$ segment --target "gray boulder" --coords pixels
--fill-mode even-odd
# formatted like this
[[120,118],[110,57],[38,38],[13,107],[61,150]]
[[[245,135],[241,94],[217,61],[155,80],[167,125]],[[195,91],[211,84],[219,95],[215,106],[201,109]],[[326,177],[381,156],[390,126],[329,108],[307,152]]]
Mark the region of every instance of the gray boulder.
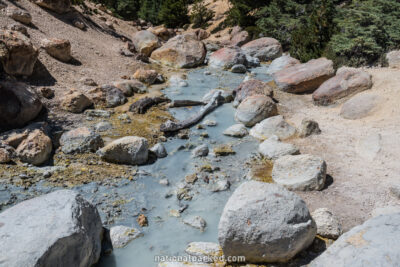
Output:
[[0,254],[0,261],[2,266],[13,267],[30,266],[34,267],[45,266],[53,266],[68,267],[72,266],[87,267],[91,266],[97,262],[100,256],[103,230],[101,220],[96,208],[84,199],[77,193],[70,190],[62,190],[28,200],[6,210],[0,214]]
[[330,211],[326,208],[320,208],[316,210],[311,214],[311,215],[315,221],[317,226],[317,234],[323,237],[334,239],[336,239],[340,236],[342,232],[342,228],[340,223],[337,217]]
[[315,223],[311,217],[307,207],[303,200],[295,194],[277,185],[253,181],[249,181],[244,183],[237,188],[226,204],[219,223],[218,232],[219,242],[226,257],[231,256],[245,256],[248,263],[286,262],[292,258],[299,252],[309,246],[314,239],[316,232],[316,227]]
[[132,41],[135,47],[136,51],[147,56],[150,56],[153,51],[161,46],[159,39],[156,35],[151,32],[146,30],[142,30],[135,33],[132,39]]
[[226,129],[223,133],[225,135],[229,136],[236,137],[240,138],[245,136],[248,135],[248,132],[246,127],[242,124],[235,124]]
[[242,49],[247,55],[258,58],[261,61],[267,61],[272,60],[281,56],[282,54],[282,48],[281,44],[275,39],[273,38],[263,37],[265,38],[260,38],[247,43],[241,47]]
[[294,58],[293,58],[289,55],[282,55],[281,57],[274,59],[271,63],[268,68],[267,73],[271,75],[278,71],[301,63],[300,61]]
[[62,151],[66,154],[80,153],[84,153],[95,152],[104,145],[104,143],[100,135],[86,127],[80,127],[66,132],[61,136],[60,141]]
[[322,254],[309,264],[310,267],[345,267],[350,266],[355,267],[374,266],[397,267],[400,261],[399,245],[400,235],[400,213],[393,213],[395,214],[384,215],[368,220],[361,225],[355,227],[343,235],[335,242]]
[[238,107],[236,111],[235,116],[236,121],[244,124],[245,126],[250,127],[263,120],[270,117],[278,114],[277,107],[275,103],[270,97],[263,95],[253,95],[246,98]]
[[263,140],[267,139],[275,135],[281,140],[283,140],[292,137],[296,133],[296,129],[284,120],[283,116],[279,115],[264,120],[254,126],[250,131],[250,135],[258,139]]
[[258,150],[261,155],[268,159],[273,160],[286,155],[290,155],[299,154],[299,149],[294,145],[286,143],[280,142],[278,137],[274,136],[264,141],[259,145]]
[[289,155],[281,157],[275,161],[272,173],[272,178],[276,183],[285,187],[290,190],[298,190],[303,191],[320,190],[324,187],[326,178],[326,164],[324,160],[317,156],[305,154],[306,155]]
[[156,154],[157,157],[160,158],[165,158],[168,154],[163,144],[159,143],[155,145],[149,150]]

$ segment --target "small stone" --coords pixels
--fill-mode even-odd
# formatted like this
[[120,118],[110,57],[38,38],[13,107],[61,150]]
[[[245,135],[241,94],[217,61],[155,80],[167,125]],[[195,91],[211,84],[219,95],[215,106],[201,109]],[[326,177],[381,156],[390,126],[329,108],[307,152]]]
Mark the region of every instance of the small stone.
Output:
[[206,157],[208,155],[209,151],[209,149],[207,145],[206,144],[202,144],[204,145],[201,145],[195,148],[192,152],[192,157]]
[[205,230],[206,226],[207,225],[205,220],[201,217],[199,216],[195,216],[193,217],[185,218],[183,221],[183,223],[192,227],[198,229],[203,232]]
[[91,86],[96,86],[98,85],[92,78],[86,77],[82,77],[84,78],[80,79],[80,83],[84,84],[82,85]]
[[188,183],[193,184],[196,182],[198,178],[196,174],[190,174],[192,175],[188,175],[185,177],[185,181]]
[[158,76],[158,73],[154,70],[149,70],[139,69],[134,73],[133,78],[139,80],[139,81],[149,85],[154,84]]
[[342,231],[341,225],[338,220],[336,216],[332,215],[334,214],[326,208],[322,208],[315,210],[311,215],[315,222],[316,222],[317,228],[317,234],[323,237],[332,239],[336,239],[341,235]]
[[139,226],[143,227],[147,227],[148,226],[148,222],[147,218],[144,214],[140,214],[137,219],[137,221],[139,225]]
[[223,255],[222,249],[218,244],[209,242],[190,242],[185,251],[188,255],[204,258],[209,258],[210,260],[211,261],[206,261],[212,263],[214,259]]
[[61,136],[60,141],[62,151],[66,154],[82,153],[95,152],[104,145],[104,143],[100,135],[94,132],[86,127],[80,127],[66,132]]
[[210,190],[213,192],[219,192],[228,190],[230,187],[230,182],[228,180],[224,179],[223,180],[219,180],[217,181],[212,185]]
[[41,42],[41,47],[51,56],[63,62],[68,62],[72,59],[71,52],[71,44],[69,40],[63,39],[52,38],[48,39],[43,39]]
[[167,179],[161,179],[159,182],[160,185],[168,186],[169,184],[169,180]]
[[63,97],[61,104],[62,109],[74,113],[80,113],[84,111],[84,110],[92,105],[93,105],[92,101],[85,95],[79,91],[71,90]]
[[125,226],[112,226],[110,230],[110,236],[113,248],[121,248],[125,247],[128,243],[142,235],[142,233],[138,230],[137,229]]
[[226,145],[226,144],[224,145],[220,145],[214,148],[214,154],[217,156],[226,156],[235,154],[236,152],[233,150],[231,145]]
[[13,7],[8,7],[5,12],[7,16],[23,24],[29,25],[31,23],[32,19],[32,17],[30,13],[22,9],[17,8]]
[[181,217],[180,212],[177,210],[173,210],[175,209],[169,211],[169,215],[172,217],[177,217],[177,218]]
[[395,186],[391,186],[390,189],[389,188],[391,194],[398,199],[400,199],[400,186],[398,185],[393,185]]
[[317,122],[313,120],[309,119],[303,119],[299,130],[299,136],[304,138],[309,136],[315,134],[317,135],[321,133],[321,131]]
[[111,113],[110,111],[102,110],[87,110],[83,113],[87,116],[92,117],[107,118],[111,117]]
[[104,121],[103,122],[99,122],[99,123],[95,125],[95,130],[98,132],[104,132],[109,130],[113,128],[112,124],[110,122]]
[[47,87],[41,87],[40,90],[41,95],[45,98],[47,99],[51,99],[55,97],[54,89]]
[[217,126],[217,122],[213,120],[206,120],[202,123],[205,125],[211,127]]
[[241,138],[242,137],[246,136],[248,133],[247,128],[242,124],[235,124],[226,129],[223,133],[224,135]]
[[233,66],[232,65],[231,72],[234,73],[246,73],[247,71],[246,65],[245,67],[243,64],[237,64]]

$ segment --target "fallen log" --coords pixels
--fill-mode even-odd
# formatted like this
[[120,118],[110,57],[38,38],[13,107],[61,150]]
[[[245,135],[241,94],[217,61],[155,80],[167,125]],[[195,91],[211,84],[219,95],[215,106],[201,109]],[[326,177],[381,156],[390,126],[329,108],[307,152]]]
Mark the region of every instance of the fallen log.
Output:
[[196,106],[205,105],[207,104],[201,101],[187,100],[174,100],[170,103],[169,107],[172,108],[185,107]]
[[140,114],[145,114],[149,108],[153,107],[152,106],[171,101],[170,99],[163,97],[146,97],[141,99],[140,99],[132,104],[129,109],[129,111]]
[[221,95],[221,92],[216,92],[208,103],[200,109],[200,111],[195,115],[183,121],[178,122],[174,122],[170,120],[164,123],[160,126],[160,130],[163,132],[174,132],[178,131],[182,129],[188,128],[193,125],[197,123],[202,119],[209,113],[211,112],[219,106],[224,103],[224,99]]

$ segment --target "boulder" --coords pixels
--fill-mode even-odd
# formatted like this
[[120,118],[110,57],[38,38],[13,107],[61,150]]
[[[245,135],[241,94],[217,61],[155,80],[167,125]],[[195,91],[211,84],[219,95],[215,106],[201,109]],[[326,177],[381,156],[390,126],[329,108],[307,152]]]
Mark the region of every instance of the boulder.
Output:
[[186,34],[192,35],[196,40],[197,40],[201,41],[207,39],[210,35],[210,33],[203,29],[199,28],[200,29],[196,29],[193,31]]
[[71,4],[70,0],[33,0],[33,2],[41,7],[48,9],[57,13],[62,14],[67,12],[70,10]]
[[31,23],[32,19],[32,17],[30,13],[24,10],[17,8],[12,7],[8,7],[5,12],[7,16],[23,24],[29,25]]
[[43,48],[48,54],[56,59],[61,61],[64,62],[68,62],[72,59],[71,52],[71,44],[69,40],[56,38],[49,38],[51,39],[46,38],[41,41],[41,48]]
[[269,74],[271,75],[278,71],[282,70],[287,68],[301,63],[300,61],[294,58],[293,58],[289,55],[286,54],[274,59],[268,67],[267,74]]
[[5,164],[11,162],[13,158],[15,153],[14,148],[6,144],[0,142],[0,164]]
[[321,131],[319,127],[319,125],[316,121],[309,119],[303,119],[299,130],[299,136],[303,138],[312,135],[317,135],[321,133]]
[[244,124],[245,126],[250,127],[263,120],[270,117],[277,115],[278,113],[277,107],[275,103],[270,97],[263,95],[253,95],[244,99],[244,100],[238,107],[235,114],[235,120],[239,122]]
[[393,267],[397,266],[400,261],[399,247],[400,231],[400,212],[376,217],[368,220],[361,225],[355,227],[345,233],[336,241],[323,253],[309,264],[310,267],[339,267],[352,266],[356,267],[369,266],[378,266]]
[[132,39],[132,41],[135,47],[136,51],[147,56],[150,56],[153,51],[161,46],[161,44],[157,36],[151,32],[146,30],[142,30],[135,33]]
[[83,153],[95,152],[104,145],[104,143],[100,135],[86,127],[81,127],[66,132],[61,136],[60,141],[62,151],[66,154]]
[[251,41],[251,38],[247,31],[241,31],[232,36],[230,41],[230,45],[233,46],[239,46],[239,47]]
[[163,158],[167,157],[168,154],[163,144],[159,143],[155,145],[149,150],[152,151],[157,157],[158,158]]
[[386,59],[390,68],[400,68],[400,50],[394,50],[396,51],[392,51],[388,53],[387,52]]
[[273,136],[277,136],[281,140],[287,139],[291,137],[296,133],[296,129],[284,120],[283,116],[279,115],[264,120],[254,126],[250,131],[250,135],[258,139],[263,140],[267,139]]
[[154,84],[158,76],[158,73],[154,70],[149,70],[139,69],[134,73],[133,78],[138,80],[139,81],[144,83],[150,85]]
[[311,213],[312,217],[316,223],[317,227],[317,234],[323,237],[332,239],[336,239],[340,236],[342,232],[342,228],[337,217],[330,211],[326,208],[320,208]]
[[323,83],[334,75],[334,70],[332,61],[325,58],[320,58],[311,60],[306,63],[302,64],[297,64],[293,66],[278,71],[273,74],[274,79],[278,87],[282,90],[286,92],[293,93],[298,93],[311,92],[315,90]]
[[229,69],[238,64],[247,65],[247,61],[246,56],[243,52],[239,47],[224,47],[212,53],[209,59],[209,66],[213,68],[216,68]]
[[141,137],[132,136],[128,136],[116,140],[107,145],[98,152],[102,159],[106,161],[119,164],[138,165],[145,164],[148,159],[148,143],[146,139]]
[[84,110],[93,105],[92,101],[85,95],[82,93],[78,91],[74,90],[70,90],[67,94],[63,96],[61,104],[62,109],[74,113],[82,113]]
[[368,73],[360,69],[346,67],[342,67],[337,71],[336,76],[324,82],[313,94],[313,99],[315,104],[322,105],[328,105],[336,102],[341,99],[346,97],[351,96],[360,92],[371,88],[372,84],[371,75]]
[[160,26],[148,28],[150,29],[147,30],[151,32],[159,38],[164,41],[168,41],[168,39],[169,39],[175,35],[175,32],[161,25]]
[[113,248],[121,248],[125,247],[128,243],[142,235],[144,235],[137,229],[125,226],[114,226],[110,228],[110,237]]
[[244,183],[238,187],[229,199],[225,206],[219,222],[218,231],[218,236],[219,242],[223,250],[225,257],[234,256],[245,256],[246,262],[251,263],[282,262],[286,262],[292,258],[298,253],[309,246],[314,239],[317,230],[315,223],[311,217],[305,202],[297,195],[277,185],[254,181],[250,181]]
[[285,187],[290,190],[306,191],[319,190],[323,189],[326,179],[326,171],[327,167],[325,161],[318,156],[305,154],[303,155],[288,155],[280,157],[275,161],[272,172],[272,178],[276,183]]
[[259,153],[265,158],[269,159],[270,160],[274,160],[286,155],[292,155],[299,154],[299,149],[294,145],[287,143],[280,142],[278,137],[274,136],[270,138],[269,138],[261,143],[258,148]]
[[16,150],[17,155],[21,161],[35,165],[40,165],[47,161],[51,155],[52,149],[52,142],[50,138],[43,132],[37,129],[30,133],[19,145]]
[[356,95],[348,100],[343,104],[339,115],[343,118],[351,120],[361,119],[366,117],[370,115],[377,110],[378,105],[381,101],[381,96],[374,94],[360,94]]
[[108,108],[111,108],[119,106],[124,104],[128,101],[127,100],[123,92],[123,91],[116,87],[111,85],[103,85],[101,86],[93,89],[88,92],[89,95],[92,101],[97,105],[104,106]]
[[244,52],[245,53],[250,56],[258,58],[261,61],[266,61],[273,60],[281,56],[282,54],[282,47],[280,43],[275,39],[273,38],[263,37],[249,42],[241,47]]
[[240,138],[245,136],[248,135],[248,132],[246,127],[242,124],[236,124],[227,128],[223,133],[225,135],[229,136],[236,137]]
[[3,30],[0,29],[0,42],[2,45],[0,48],[0,60],[2,64],[4,70],[7,74],[12,75],[22,75],[29,76],[32,74],[38,55],[38,49],[34,47],[29,38],[20,32],[17,31]]
[[147,88],[146,85],[141,82],[137,80],[121,80],[123,81],[118,81],[113,83],[113,86],[121,90],[126,97],[130,97],[131,96],[135,94],[133,93],[145,93],[147,92]]
[[152,59],[164,65],[170,66],[176,68],[191,68],[199,66],[203,64],[206,56],[206,51],[204,43],[195,39],[195,38],[189,35],[178,35],[171,39],[160,48],[154,51],[151,56]]
[[234,103],[235,108],[237,106],[246,98],[253,95],[263,95],[272,97],[273,93],[273,91],[271,87],[266,83],[259,80],[258,80],[253,79],[242,82],[234,91],[235,98]]
[[4,242],[0,242],[0,256],[2,265],[10,267],[31,266],[53,266],[68,267],[73,266],[88,267],[93,265],[99,260],[101,251],[101,242],[103,231],[101,220],[96,208],[75,192],[70,190],[61,190],[22,202],[0,213],[0,238]]
[[38,96],[33,92],[29,86],[23,83],[17,82],[0,82],[0,131],[24,126],[27,123],[37,117],[40,112],[42,108],[42,104]]

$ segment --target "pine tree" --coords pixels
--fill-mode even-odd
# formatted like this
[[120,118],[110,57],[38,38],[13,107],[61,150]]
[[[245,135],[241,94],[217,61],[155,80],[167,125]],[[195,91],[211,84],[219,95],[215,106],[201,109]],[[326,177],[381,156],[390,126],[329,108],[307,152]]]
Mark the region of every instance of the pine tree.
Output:
[[177,27],[181,27],[189,22],[188,11],[188,5],[186,0],[164,0],[162,4],[159,12],[158,15],[159,22],[169,27],[173,28]]
[[193,28],[206,28],[208,25],[208,21],[209,21],[213,18],[214,14],[214,12],[213,11],[208,9],[204,4],[202,0],[196,0],[192,8],[192,10],[190,16],[190,21],[193,25]]

